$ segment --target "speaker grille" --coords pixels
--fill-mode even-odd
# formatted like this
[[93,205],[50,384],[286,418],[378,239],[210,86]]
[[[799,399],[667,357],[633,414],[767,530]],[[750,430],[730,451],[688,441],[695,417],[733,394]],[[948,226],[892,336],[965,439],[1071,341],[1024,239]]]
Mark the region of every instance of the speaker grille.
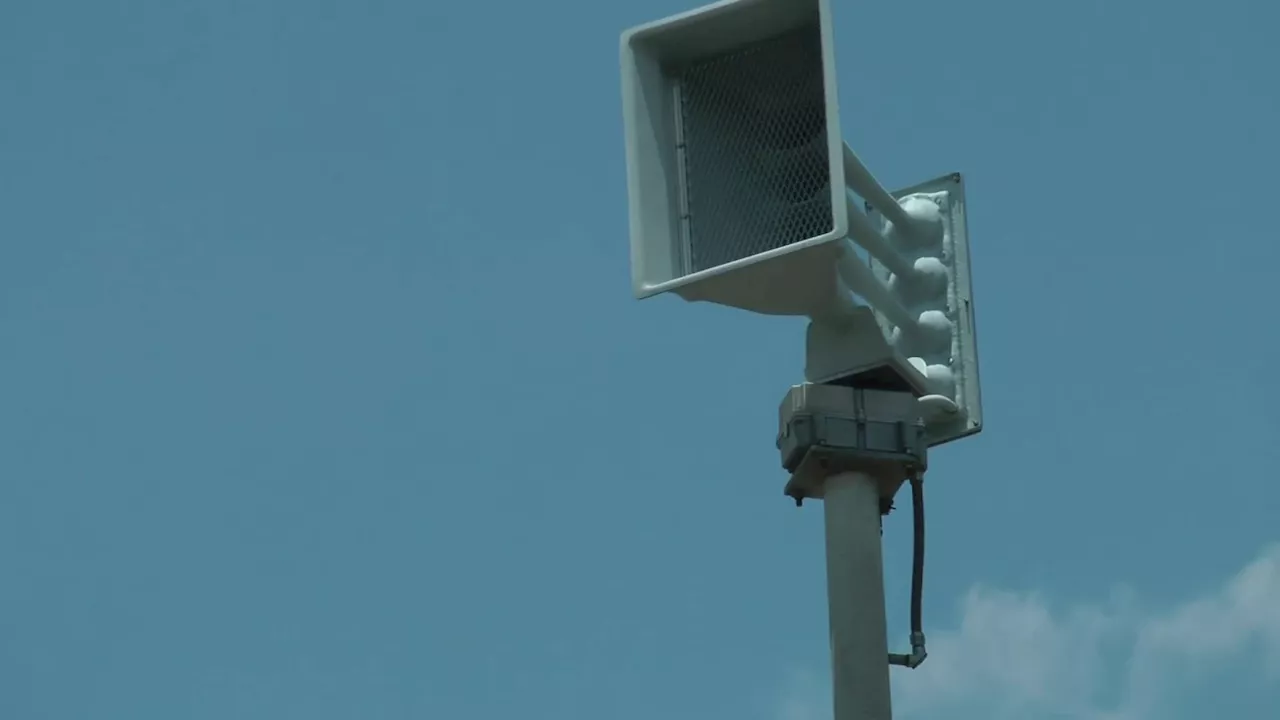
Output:
[[686,68],[679,78],[680,117],[683,146],[681,169],[686,203],[686,232],[689,272],[697,272],[821,235],[833,229],[821,37],[816,17],[814,23],[733,52],[700,61]]

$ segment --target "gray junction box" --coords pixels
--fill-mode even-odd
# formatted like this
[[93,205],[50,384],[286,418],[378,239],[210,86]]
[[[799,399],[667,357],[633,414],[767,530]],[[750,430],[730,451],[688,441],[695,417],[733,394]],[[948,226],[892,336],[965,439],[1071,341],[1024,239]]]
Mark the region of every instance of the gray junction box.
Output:
[[825,478],[843,472],[865,472],[877,478],[885,507],[906,479],[927,470],[927,436],[916,398],[909,393],[813,383],[792,386],[780,406],[777,443],[783,467],[792,474],[784,492],[799,504],[806,498],[822,498]]

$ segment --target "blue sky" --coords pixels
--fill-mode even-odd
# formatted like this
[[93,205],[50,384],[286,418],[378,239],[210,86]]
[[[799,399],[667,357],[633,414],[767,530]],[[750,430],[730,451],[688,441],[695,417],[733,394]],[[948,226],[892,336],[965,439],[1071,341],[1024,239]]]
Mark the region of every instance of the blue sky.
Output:
[[[778,400],[801,377],[803,321],[630,295],[617,42],[623,28],[689,8],[686,0],[499,2],[267,0],[209,2],[5,0],[0,16],[0,714],[14,720],[292,718],[748,718],[788,720],[829,717],[820,507],[792,508],[773,444]],[[1275,483],[1277,246],[1273,178],[1280,110],[1272,2],[858,3],[835,0],[844,133],[885,185],[902,186],[958,169],[967,175],[987,430],[932,456],[926,613],[932,657],[918,672],[894,672],[898,716],[969,718],[1270,718],[1280,698],[1280,494]],[[885,531],[892,643],[905,650],[910,548],[907,517],[892,516]]]

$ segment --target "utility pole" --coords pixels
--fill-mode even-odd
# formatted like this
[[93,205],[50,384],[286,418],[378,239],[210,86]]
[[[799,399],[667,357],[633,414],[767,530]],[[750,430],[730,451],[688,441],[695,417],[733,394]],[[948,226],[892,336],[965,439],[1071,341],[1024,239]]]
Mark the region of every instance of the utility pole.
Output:
[[831,476],[825,481],[824,514],[834,716],[838,720],[891,719],[891,708],[884,587],[880,537],[880,499],[877,478],[862,472],[847,472]]

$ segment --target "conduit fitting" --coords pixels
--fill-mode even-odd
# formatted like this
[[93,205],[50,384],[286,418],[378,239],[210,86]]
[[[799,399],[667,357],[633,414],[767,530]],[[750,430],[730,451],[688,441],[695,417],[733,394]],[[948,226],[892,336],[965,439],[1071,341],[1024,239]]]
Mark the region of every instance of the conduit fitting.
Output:
[[912,632],[910,636],[912,651],[910,654],[890,654],[889,659],[889,664],[903,666],[909,669],[914,669],[921,665],[927,657],[927,652],[925,646],[925,635],[921,632]]

